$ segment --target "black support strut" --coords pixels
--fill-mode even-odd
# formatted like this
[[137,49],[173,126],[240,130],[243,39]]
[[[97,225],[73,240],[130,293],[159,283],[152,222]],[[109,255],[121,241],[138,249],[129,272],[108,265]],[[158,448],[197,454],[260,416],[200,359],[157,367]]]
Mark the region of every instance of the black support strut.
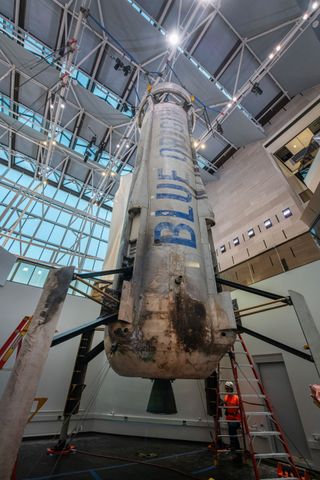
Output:
[[276,294],[248,286],[224,279],[220,277],[216,276],[216,282],[221,285],[227,286],[232,288],[241,290],[250,293],[274,300],[278,300],[288,304],[288,306],[292,304],[289,296],[285,299],[283,295]]

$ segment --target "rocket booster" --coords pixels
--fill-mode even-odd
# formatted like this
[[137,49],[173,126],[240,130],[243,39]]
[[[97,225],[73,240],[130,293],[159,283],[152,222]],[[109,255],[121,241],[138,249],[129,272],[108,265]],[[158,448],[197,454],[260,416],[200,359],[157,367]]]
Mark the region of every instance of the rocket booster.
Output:
[[230,295],[226,293],[217,293],[214,270],[215,259],[211,231],[214,219],[199,172],[191,136],[194,125],[194,112],[189,94],[180,86],[170,83],[162,83],[153,88],[142,102],[139,112],[140,139],[137,153],[135,171],[130,192],[117,267],[122,267],[128,260],[133,266],[132,278],[128,281],[117,276],[114,288],[122,288],[118,321],[108,326],[105,341],[105,349],[112,368],[121,375],[163,379],[186,378],[200,379],[208,377],[216,367],[221,357],[230,349],[235,339],[235,325]]

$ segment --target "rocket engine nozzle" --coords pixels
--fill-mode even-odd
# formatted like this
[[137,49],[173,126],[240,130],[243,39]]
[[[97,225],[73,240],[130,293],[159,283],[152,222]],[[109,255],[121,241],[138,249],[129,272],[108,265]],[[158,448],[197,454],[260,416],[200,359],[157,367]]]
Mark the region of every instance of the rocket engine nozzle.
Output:
[[174,394],[172,387],[172,381],[165,379],[155,379],[151,391],[147,408],[147,412],[157,414],[173,414],[177,413],[177,411]]

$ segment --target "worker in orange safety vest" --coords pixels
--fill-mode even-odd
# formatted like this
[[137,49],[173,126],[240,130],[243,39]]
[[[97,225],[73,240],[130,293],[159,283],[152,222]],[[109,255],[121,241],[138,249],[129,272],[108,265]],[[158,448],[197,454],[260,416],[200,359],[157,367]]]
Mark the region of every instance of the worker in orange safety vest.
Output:
[[225,389],[226,393],[224,397],[225,417],[228,423],[228,431],[230,439],[230,448],[231,452],[235,452],[240,449],[240,446],[238,438],[238,431],[241,426],[241,417],[239,403],[239,399],[238,395],[234,394],[234,383],[228,380],[225,384]]

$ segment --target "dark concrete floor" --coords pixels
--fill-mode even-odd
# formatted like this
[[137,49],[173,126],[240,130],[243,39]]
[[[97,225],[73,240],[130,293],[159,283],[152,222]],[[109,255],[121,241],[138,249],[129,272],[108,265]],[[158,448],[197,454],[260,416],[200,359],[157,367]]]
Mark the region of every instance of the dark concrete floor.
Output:
[[[49,439],[33,440],[25,440],[20,449],[17,467],[17,480],[74,480],[179,480],[186,478],[224,480],[254,480],[250,465],[240,465],[233,460],[230,454],[221,455],[219,465],[213,468],[213,455],[208,449],[206,444],[191,442],[98,434],[79,435],[73,442],[76,446],[79,452],[65,456],[50,456],[46,454],[46,448],[56,443]],[[275,467],[265,467],[265,478],[276,478]],[[80,452],[120,457],[124,457],[130,460],[109,459],[85,454]],[[151,463],[160,465],[168,469],[159,468],[150,465]],[[133,463],[134,460],[144,461],[143,465]],[[182,472],[180,473],[169,469],[176,469]]]

